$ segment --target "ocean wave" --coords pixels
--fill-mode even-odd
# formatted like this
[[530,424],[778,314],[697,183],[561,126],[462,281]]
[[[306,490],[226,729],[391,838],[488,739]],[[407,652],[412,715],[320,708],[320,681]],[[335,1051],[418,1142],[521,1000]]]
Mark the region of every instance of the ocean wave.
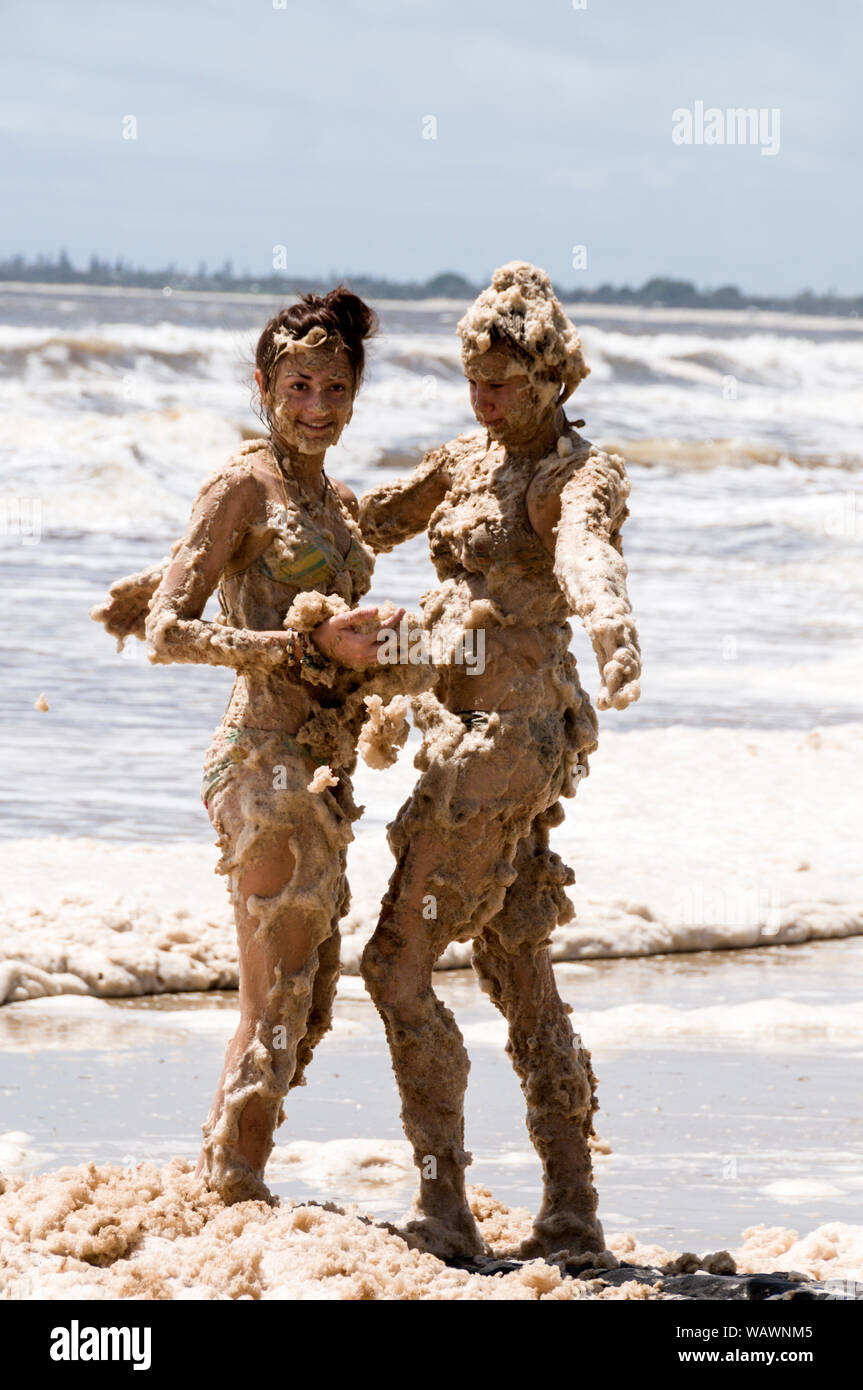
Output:
[[178,374],[189,375],[201,371],[209,355],[198,347],[174,350],[146,345],[128,345],[103,339],[71,336],[62,337],[52,336],[40,342],[0,348],[0,376],[19,376],[32,367],[44,370],[50,378],[83,370],[108,368],[117,371],[128,372],[150,363],[169,368]]
[[[861,413],[859,384],[863,371],[863,340],[849,335],[823,339],[782,332],[632,331],[593,323],[582,333],[591,373],[568,408],[571,416],[587,419],[587,437],[640,441],[636,461],[692,470],[790,460],[807,469],[827,464],[854,470],[860,466]],[[250,383],[255,333],[208,325],[197,328],[165,322],[97,324],[75,333],[54,325],[44,328],[0,327],[0,408],[18,424],[14,436],[4,427],[9,468],[51,479],[37,441],[44,431],[66,432],[72,419],[86,421],[93,438],[80,437],[75,458],[98,452],[115,419],[138,431],[144,452],[155,415],[211,412],[239,430],[254,426]],[[429,313],[427,332],[384,331],[370,345],[368,370],[343,455],[356,473],[375,466],[389,450],[400,455],[428,448],[474,425],[455,333]],[[221,462],[205,455],[203,473]],[[56,483],[65,488],[66,464]]]
[[[659,1004],[637,1003],[578,1013],[573,1020],[582,1039],[593,1055],[603,1061],[615,1054],[639,1049],[714,1048],[720,1043],[728,1047],[771,1052],[858,1048],[863,1041],[863,1002],[812,1004],[789,998],[765,998],[730,1004],[725,1003],[694,1009],[682,1009]],[[467,1044],[503,1049],[507,1039],[507,1025],[501,1018],[465,1025],[462,1031]]]
[[755,441],[737,438],[710,439],[660,438],[630,438],[615,440],[600,439],[602,448],[622,454],[627,461],[650,468],[658,466],[675,471],[704,471],[723,467],[749,469],[755,464],[771,468],[794,467],[809,470],[827,468],[855,471],[863,467],[863,454],[839,451],[819,454],[778,447]]
[[[585,352],[595,378],[661,382],[675,379],[682,383],[733,378],[741,383],[780,389],[856,390],[863,372],[863,336],[826,338],[786,332],[745,332],[737,335],[683,332],[628,332],[592,324],[582,330]],[[127,370],[131,364],[149,361],[184,374],[206,371],[225,359],[251,366],[256,330],[245,332],[212,326],[190,327],[165,321],[155,324],[102,324],[74,333],[59,325],[42,329],[0,326],[0,375],[20,375],[33,362],[58,373],[70,367]],[[451,326],[431,322],[427,332],[383,332],[370,343],[370,373],[393,371],[461,378],[459,341]]]
[[585,354],[593,372],[605,377],[622,371],[646,381],[680,380],[691,381],[734,379],[739,383],[788,390],[796,387],[857,390],[863,369],[863,338],[818,340],[804,335],[756,332],[719,338],[706,333],[627,333],[593,326],[585,327],[582,333]]

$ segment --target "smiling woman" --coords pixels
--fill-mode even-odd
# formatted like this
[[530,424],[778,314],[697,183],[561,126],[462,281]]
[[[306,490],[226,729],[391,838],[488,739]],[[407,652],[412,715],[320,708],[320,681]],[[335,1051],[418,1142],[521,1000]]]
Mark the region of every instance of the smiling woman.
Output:
[[351,417],[355,392],[362,377],[365,361],[364,341],[377,328],[376,316],[362,300],[346,291],[338,290],[323,298],[310,294],[269,321],[259,340],[255,357],[255,378],[266,423],[274,424],[284,444],[292,444],[299,453],[308,453],[311,439],[327,445],[336,441]]
[[[354,606],[369,586],[374,559],[357,526],[357,501],[346,486],[328,480],[323,468],[326,449],[337,441],[349,420],[364,364],[364,342],[377,323],[370,308],[344,288],[322,297],[308,295],[267,323],[257,345],[255,379],[268,438],[247,443],[205,482],[169,563],[114,585],[109,604],[92,612],[114,636],[146,635],[150,661],[226,665],[237,671],[231,699],[206,758],[202,795],[222,850],[219,871],[229,877],[238,935],[241,1015],[205,1129],[198,1173],[229,1202],[270,1196],[262,1178],[287,1089],[300,1084],[314,1048],[329,1028],[339,968],[339,921],[349,905],[344,858],[357,815],[350,780],[362,727],[364,755],[371,740],[378,766],[390,761],[406,734],[403,699],[389,708],[382,699],[419,680],[415,667],[381,666],[375,632],[399,624],[403,608],[385,618],[375,609]],[[222,613],[214,624],[201,619],[207,599],[218,586]]]

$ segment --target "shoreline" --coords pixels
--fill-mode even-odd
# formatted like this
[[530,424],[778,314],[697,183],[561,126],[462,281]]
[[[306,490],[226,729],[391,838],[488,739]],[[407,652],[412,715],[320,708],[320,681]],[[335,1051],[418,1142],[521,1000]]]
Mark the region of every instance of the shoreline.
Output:
[[[603,730],[599,751],[550,844],[576,871],[570,896],[577,914],[552,937],[552,956],[557,962],[677,956],[845,939],[852,943],[863,935],[863,868],[857,850],[853,809],[863,756],[863,727],[850,723],[808,732],[670,726],[663,729]],[[56,835],[0,841],[0,1000],[14,1001],[56,992],[116,997],[233,987],[236,982],[236,943],[226,881],[213,873],[217,851],[209,840],[126,841]],[[416,780],[408,752],[385,773],[359,767],[354,779],[357,802],[369,808],[347,853],[352,904],[342,923],[342,973],[356,975],[362,947],[372,930],[394,864],[383,831]],[[454,944],[441,959],[444,971],[468,965],[470,944]],[[810,814],[811,805],[821,806],[817,822]]]
[[[0,1007],[61,996],[117,1000],[238,989],[238,963],[233,921],[227,908],[195,918],[184,912],[153,916],[146,905],[130,903],[126,903],[76,905],[79,915],[70,934],[48,944],[24,940],[34,930],[47,927],[55,914],[32,907],[22,909],[15,933],[0,928]],[[611,899],[589,903],[578,922],[557,928],[551,943],[551,959],[557,964],[673,958],[775,949],[861,938],[863,934],[863,908],[853,904],[810,902],[791,905],[771,920],[726,924],[666,923],[641,904]],[[358,979],[360,956],[375,924],[372,916],[358,922],[353,912],[342,927],[341,976]],[[470,967],[471,942],[451,943],[435,965],[435,975]]]
[[[860,1175],[856,1063],[863,1050],[863,1008],[857,984],[863,941],[750,951],[556,965],[558,987],[599,1079],[593,1163],[605,1232],[628,1232],[639,1242],[689,1250],[729,1248],[751,1226],[808,1231],[863,1220],[863,1179]],[[0,1010],[5,1134],[0,1134],[0,1171],[28,1181],[68,1166],[157,1164],[194,1159],[226,1044],[240,1020],[236,994],[221,992],[116,1000],[63,996],[13,1004]],[[401,1221],[417,1177],[399,1119],[399,1102],[382,1024],[359,979],[341,978],[332,1028],[320,1043],[306,1085],[290,1092],[266,1182],[282,1202],[346,1202],[374,1220]],[[524,1127],[524,1098],[505,1050],[506,1026],[470,971],[449,971],[435,976],[434,991],[456,1019],[472,1064],[466,1099],[466,1143],[474,1158],[467,1177],[511,1208],[538,1208],[542,1172]]]

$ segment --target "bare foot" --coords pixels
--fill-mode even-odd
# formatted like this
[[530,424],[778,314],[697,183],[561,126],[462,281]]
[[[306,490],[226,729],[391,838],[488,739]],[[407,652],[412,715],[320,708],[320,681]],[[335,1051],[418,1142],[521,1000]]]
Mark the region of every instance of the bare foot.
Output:
[[598,1220],[575,1217],[569,1212],[555,1213],[536,1218],[531,1236],[521,1243],[516,1253],[519,1259],[552,1258],[556,1260],[564,1258],[566,1262],[607,1268],[617,1267],[617,1259],[606,1250],[602,1227]]
[[399,1234],[411,1248],[433,1254],[439,1259],[485,1257],[491,1254],[469,1209],[445,1219],[437,1216],[421,1216],[408,1222],[402,1227],[397,1228]]
[[271,1206],[279,1205],[279,1199],[271,1193],[269,1189],[252,1167],[241,1160],[236,1160],[229,1164],[219,1164],[216,1172],[195,1172],[210,1190],[217,1193],[226,1205],[231,1205],[245,1201],[262,1201]]

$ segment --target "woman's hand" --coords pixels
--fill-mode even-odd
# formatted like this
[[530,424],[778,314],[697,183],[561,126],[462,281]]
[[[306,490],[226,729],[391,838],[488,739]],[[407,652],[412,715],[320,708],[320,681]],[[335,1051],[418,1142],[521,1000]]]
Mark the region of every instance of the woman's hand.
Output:
[[640,694],[641,655],[634,626],[626,621],[609,622],[591,629],[591,637],[602,678],[601,686],[597,701],[597,708],[601,710],[612,708],[623,709],[638,699]]
[[310,634],[313,642],[324,655],[336,662],[354,669],[364,669],[378,664],[381,650],[377,635],[380,631],[397,627],[405,612],[405,608],[399,608],[384,620],[379,619],[377,607],[368,607],[336,615],[317,626]]
[[145,634],[145,624],[150,601],[159,585],[166,565],[162,563],[116,581],[111,587],[107,602],[90,609],[90,618],[103,624],[109,635],[121,640],[133,635],[143,641]]

